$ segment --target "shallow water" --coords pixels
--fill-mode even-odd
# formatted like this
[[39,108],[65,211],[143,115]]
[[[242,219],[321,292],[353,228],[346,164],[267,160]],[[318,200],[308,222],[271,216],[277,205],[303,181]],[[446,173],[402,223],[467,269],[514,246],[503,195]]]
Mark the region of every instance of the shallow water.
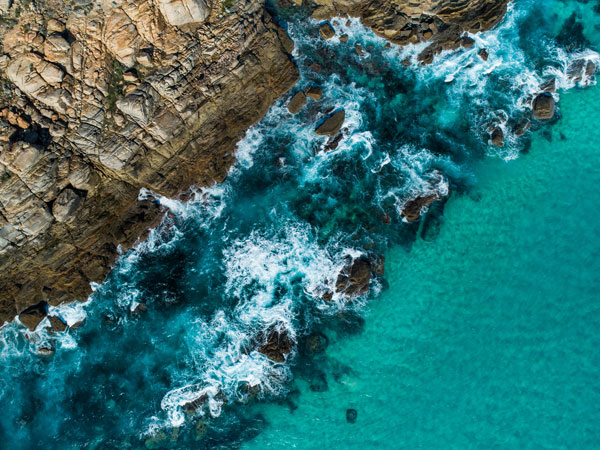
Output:
[[[190,202],[156,198],[170,213],[149,239],[121,257],[113,272],[86,302],[57,311],[69,324],[86,315],[84,325],[59,338],[44,331],[26,335],[16,322],[0,331],[0,407],[0,435],[7,448],[212,448],[314,447],[361,448],[372,446],[440,448],[597,447],[595,404],[596,295],[599,252],[596,149],[598,142],[595,105],[600,93],[592,78],[576,85],[565,76],[568,63],[580,57],[597,62],[598,18],[592,2],[524,0],[514,2],[505,20],[495,30],[476,36],[476,48],[443,54],[430,67],[404,66],[402,60],[416,56],[419,48],[391,48],[356,22],[334,21],[338,34],[349,33],[348,44],[318,39],[318,23],[290,17],[289,32],[298,45],[294,53],[302,75],[298,87],[278,103],[238,146],[238,162],[223,185],[195,191]],[[349,302],[336,293],[331,301],[324,300],[347,256],[354,256],[387,254],[385,278],[374,278],[370,296]],[[532,133],[518,139],[509,130],[528,111],[526,103],[546,74],[558,77],[560,109],[552,124],[534,124]],[[276,363],[255,350],[262,331],[276,326],[299,343],[284,365]],[[322,151],[326,139],[314,135],[315,126],[332,107],[346,109],[345,136],[335,151]],[[451,195],[446,204],[437,203],[420,223],[406,224],[399,215],[405,202],[415,196],[436,191]],[[310,100],[297,117],[288,114],[285,105],[293,93],[316,83],[325,91],[320,103]],[[316,331],[327,334],[330,345],[324,355],[309,356],[304,349],[306,335]],[[504,148],[490,146],[487,128],[493,119],[505,132]],[[577,10],[586,28],[579,35],[561,26]],[[202,395],[208,400],[196,415],[186,414],[181,407]],[[34,351],[54,346],[54,356],[40,358]],[[357,422],[346,423],[346,408],[357,409]],[[484,46],[491,56],[485,63],[476,54]],[[368,54],[360,57],[352,47],[359,41]]]

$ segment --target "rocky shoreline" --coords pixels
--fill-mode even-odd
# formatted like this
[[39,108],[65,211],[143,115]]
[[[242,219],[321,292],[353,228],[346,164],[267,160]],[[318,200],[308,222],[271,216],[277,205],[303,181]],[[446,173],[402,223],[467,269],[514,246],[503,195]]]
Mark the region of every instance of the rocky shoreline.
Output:
[[[142,187],[172,198],[193,185],[210,185],[223,180],[234,161],[235,145],[246,129],[263,117],[270,106],[296,83],[299,74],[290,56],[294,44],[259,0],[173,0],[88,3],[84,1],[68,6],[61,2],[30,3],[5,1],[0,4],[2,14],[0,72],[3,88],[0,98],[0,261],[0,324],[21,313],[21,322],[33,330],[45,316],[46,305],[85,299],[91,291],[90,282],[102,282],[118,255],[118,248],[128,248],[163,217],[160,206],[137,197]],[[428,64],[439,51],[470,45],[464,33],[485,30],[498,23],[506,11],[507,0],[460,0],[449,5],[443,1],[318,0],[310,2],[292,1],[319,20],[337,16],[353,16],[396,45],[429,41],[418,60]],[[315,131],[333,138],[343,125],[344,110],[333,112]],[[405,215],[409,221],[418,219],[421,210],[435,199],[430,196],[415,200]],[[321,96],[316,87],[295,98],[290,111],[301,109],[307,97],[315,99]],[[368,287],[369,267],[356,266],[361,293]],[[349,267],[346,278],[355,278],[353,265]],[[325,39],[332,30],[321,32]]]

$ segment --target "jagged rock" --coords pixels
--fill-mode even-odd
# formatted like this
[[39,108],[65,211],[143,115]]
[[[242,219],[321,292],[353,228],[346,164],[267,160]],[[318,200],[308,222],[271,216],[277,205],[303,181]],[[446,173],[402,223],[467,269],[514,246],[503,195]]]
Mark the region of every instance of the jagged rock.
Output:
[[72,218],[82,202],[82,197],[72,189],[66,187],[58,196],[55,200],[52,207],[52,214],[58,222],[65,222]]
[[488,50],[485,48],[481,48],[483,49],[479,50],[478,55],[483,61],[487,61],[489,56]]
[[556,88],[556,80],[555,78],[551,78],[545,82],[540,85],[540,90],[543,92],[551,93],[555,92]]
[[592,61],[588,61],[585,68],[585,72],[586,76],[590,77],[594,75],[595,74],[597,69],[596,66]]
[[462,47],[466,48],[470,48],[474,47],[475,43],[475,41],[473,38],[469,37],[464,37],[461,39],[461,43]]
[[581,81],[584,68],[585,64],[585,60],[579,59],[572,62],[567,68],[567,76],[573,80],[573,81],[577,82]]
[[364,294],[368,291],[371,275],[371,262],[366,258],[357,258],[347,263],[338,276],[336,283],[336,292],[341,293],[347,296],[359,296]]
[[306,101],[306,96],[303,91],[298,91],[292,98],[288,104],[288,108],[289,112],[293,114],[297,114],[302,108],[305,105]]
[[208,395],[204,394],[197,398],[187,403],[186,403],[182,406],[182,410],[187,414],[194,414],[204,406],[208,399]]
[[49,319],[52,330],[56,332],[64,332],[67,328],[67,324],[64,323],[59,317],[55,316],[49,316]]
[[532,103],[533,115],[537,120],[548,120],[552,118],[554,114],[555,107],[555,103],[554,99],[551,94],[547,93],[537,94]]
[[347,41],[348,43],[349,38],[348,34],[342,34],[344,35],[340,36],[340,42],[346,43]]
[[517,137],[521,136],[529,129],[531,125],[530,121],[526,119],[522,119],[516,126],[513,130],[513,132]]
[[422,209],[427,207],[437,198],[437,194],[429,194],[431,195],[420,196],[408,201],[404,206],[402,213],[407,222],[411,222],[417,220],[420,216]]
[[323,120],[316,128],[315,132],[320,135],[327,135],[331,136],[337,133],[341,128],[345,120],[345,110],[340,110],[333,113]]
[[265,355],[270,359],[276,362],[284,362],[286,355],[290,353],[293,347],[293,341],[289,338],[286,330],[280,331],[276,329],[272,329],[262,334],[261,339],[264,343],[258,349],[259,352]]
[[503,147],[504,143],[504,135],[502,129],[499,127],[494,127],[491,133],[491,141],[492,145],[499,147]]
[[320,35],[325,39],[329,39],[335,36],[335,31],[329,22],[322,23],[319,29]]
[[321,88],[317,86],[310,86],[305,92],[306,96],[315,100],[318,100],[322,98],[323,92]]

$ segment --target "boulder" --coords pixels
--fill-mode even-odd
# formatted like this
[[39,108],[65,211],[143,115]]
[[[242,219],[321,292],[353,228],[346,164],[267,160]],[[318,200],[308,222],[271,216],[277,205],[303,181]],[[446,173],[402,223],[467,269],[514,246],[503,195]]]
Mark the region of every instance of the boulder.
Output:
[[475,43],[475,41],[473,38],[469,37],[464,37],[461,39],[461,43],[462,47],[466,48],[470,48],[474,47]]
[[207,402],[208,398],[208,394],[203,394],[195,399],[182,405],[182,409],[185,413],[190,415],[194,414],[201,409],[203,405]]
[[429,194],[431,195],[419,196],[405,203],[402,214],[407,221],[410,222],[417,220],[420,216],[422,209],[428,206],[437,198],[437,194]]
[[321,99],[323,92],[321,88],[317,86],[312,86],[305,90],[305,92],[306,96],[315,100],[317,100]]
[[534,99],[532,104],[533,114],[534,117],[539,120],[548,120],[552,118],[554,114],[555,107],[555,103],[554,99],[550,93],[542,93],[537,95]]
[[286,329],[280,330],[272,328],[262,334],[262,340],[264,343],[259,347],[258,351],[266,356],[270,359],[276,362],[284,362],[287,354],[291,352],[293,345],[293,341],[288,336]]
[[55,316],[49,316],[50,326],[51,324],[51,329],[56,332],[64,332],[67,328],[67,324],[62,321],[59,317]]
[[205,0],[159,0],[159,8],[164,18],[170,25],[177,26],[203,22],[208,16],[210,11]]
[[348,262],[339,274],[336,281],[336,292],[341,293],[347,296],[359,296],[364,294],[368,291],[371,275],[371,264],[369,260],[361,257]]
[[487,61],[489,56],[489,53],[487,49],[485,48],[481,48],[483,49],[479,50],[478,55],[483,61]]
[[585,60],[579,59],[572,62],[567,68],[567,76],[572,80],[576,82],[581,81],[584,68],[585,64]]
[[329,39],[335,36],[335,31],[329,22],[326,22],[322,23],[319,29],[319,31],[321,35],[324,39]]
[[340,42],[346,43],[347,41],[348,43],[349,38],[348,34],[342,34],[344,35],[340,36]]
[[340,110],[331,114],[321,122],[318,125],[315,131],[318,135],[324,135],[331,136],[337,133],[341,128],[345,120],[345,110]]
[[297,114],[302,108],[305,105],[306,101],[306,96],[304,92],[300,91],[294,95],[288,104],[288,111],[293,114]]
[[77,192],[70,188],[65,188],[58,196],[55,200],[52,206],[52,214],[58,222],[65,222],[72,218],[81,204],[82,198]]
[[47,316],[47,306],[46,302],[40,302],[38,304],[28,308],[19,314],[19,319],[22,324],[26,326],[29,330],[34,331],[42,320]]
[[586,76],[590,77],[594,75],[595,74],[597,69],[596,66],[592,61],[588,61],[585,68],[585,72]]
[[491,133],[491,141],[492,145],[499,147],[503,147],[504,141],[504,137],[502,129],[498,127],[494,127]]

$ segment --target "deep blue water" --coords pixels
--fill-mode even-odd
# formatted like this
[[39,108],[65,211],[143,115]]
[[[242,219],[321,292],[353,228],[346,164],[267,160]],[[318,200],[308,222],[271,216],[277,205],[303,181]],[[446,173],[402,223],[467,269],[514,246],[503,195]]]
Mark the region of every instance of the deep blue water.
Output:
[[[600,209],[593,193],[598,181],[594,100],[600,96],[592,78],[575,84],[566,74],[569,63],[581,58],[598,62],[599,20],[593,2],[516,0],[498,28],[477,36],[475,48],[442,54],[430,66],[402,65],[404,59],[417,57],[419,47],[392,48],[355,21],[333,20],[337,35],[348,33],[349,43],[318,38],[318,23],[299,17],[288,17],[302,79],[289,95],[279,101],[238,145],[238,162],[223,185],[194,190],[191,202],[156,198],[170,212],[148,240],[122,256],[109,277],[86,302],[53,310],[71,323],[85,316],[84,324],[60,337],[43,330],[28,334],[16,323],[5,325],[0,333],[1,448],[202,448],[327,447],[518,448],[593,448],[599,444],[595,429],[598,312],[595,306],[600,238],[595,228]],[[387,255],[386,274],[372,279],[370,294],[350,301],[337,294],[328,302],[321,295],[333,286],[346,256]],[[557,76],[559,109],[553,123],[533,123],[532,131],[519,139],[511,133],[512,125],[530,114],[530,99],[545,76]],[[255,350],[261,332],[277,327],[298,343],[284,364],[274,362]],[[344,137],[335,150],[323,151],[326,140],[313,132],[326,110],[345,109]],[[434,191],[450,197],[447,203],[437,202],[419,222],[405,223],[400,214],[407,200]],[[285,108],[292,94],[313,84],[323,87],[323,99],[309,103],[294,117]],[[305,351],[306,335],[323,332],[331,343],[326,353],[315,357]],[[494,120],[505,132],[504,148],[491,146],[487,129]],[[205,394],[207,401],[197,414],[185,414],[182,405]],[[359,412],[357,424],[346,423],[345,410],[351,407]],[[35,354],[41,347],[56,349],[50,357]],[[476,53],[485,46],[491,56],[484,62]],[[360,56],[353,48],[358,41],[368,54]],[[572,25],[571,13],[584,31]]]

